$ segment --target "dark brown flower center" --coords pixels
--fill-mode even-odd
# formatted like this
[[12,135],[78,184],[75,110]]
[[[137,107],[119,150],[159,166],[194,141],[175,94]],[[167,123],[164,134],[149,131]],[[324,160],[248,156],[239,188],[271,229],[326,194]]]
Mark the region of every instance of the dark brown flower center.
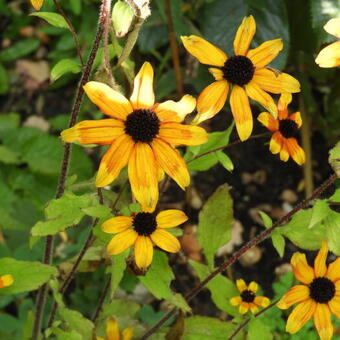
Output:
[[255,294],[252,291],[248,290],[244,290],[241,294],[242,301],[245,302],[249,303],[253,302],[255,298]]
[[279,121],[279,130],[283,137],[288,138],[295,137],[298,133],[298,126],[295,121],[294,121],[290,119],[284,119]]
[[248,83],[252,80],[254,74],[255,68],[252,62],[248,57],[240,55],[229,57],[222,68],[223,74],[225,79],[231,83],[237,85],[242,86]]
[[314,279],[310,285],[309,284],[310,292],[310,297],[315,301],[319,303],[326,303],[328,302],[334,297],[336,289],[335,290],[335,285],[332,281],[325,277],[319,277],[315,279]]
[[157,228],[157,224],[155,216],[151,213],[142,212],[138,213],[137,213],[133,219],[133,223],[134,229],[139,235],[144,236],[148,236],[152,234],[156,229]]
[[151,110],[147,109],[138,109],[129,114],[125,122],[125,133],[131,136],[133,140],[137,143],[137,142],[141,142],[150,143],[156,136],[159,132],[160,122],[155,112]]

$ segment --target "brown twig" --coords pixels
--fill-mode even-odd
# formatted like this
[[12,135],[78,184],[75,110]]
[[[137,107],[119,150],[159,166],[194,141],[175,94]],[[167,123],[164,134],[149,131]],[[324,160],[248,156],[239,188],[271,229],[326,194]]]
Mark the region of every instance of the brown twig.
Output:
[[97,306],[95,311],[91,319],[93,323],[96,323],[97,320],[101,311],[102,307],[110,287],[111,283],[111,276],[110,276],[106,283],[104,287],[101,295]]
[[[288,213],[276,222],[275,222],[271,228],[265,230],[251,240],[247,243],[241,248],[237,251],[231,257],[215,270],[212,272],[202,281],[187,294],[185,296],[185,300],[188,302],[195,296],[204,288],[206,284],[223,271],[228,267],[238,260],[243,254],[256,245],[261,242],[265,239],[278,227],[288,222],[291,217],[295,214],[302,209],[306,208],[312,201],[319,197],[322,192],[328,187],[337,179],[337,175],[333,174],[321,185],[316,189],[310,197],[302,201],[298,204]],[[177,309],[173,308],[155,325],[146,332],[139,340],[144,340],[157,331],[170,317],[176,313]]]

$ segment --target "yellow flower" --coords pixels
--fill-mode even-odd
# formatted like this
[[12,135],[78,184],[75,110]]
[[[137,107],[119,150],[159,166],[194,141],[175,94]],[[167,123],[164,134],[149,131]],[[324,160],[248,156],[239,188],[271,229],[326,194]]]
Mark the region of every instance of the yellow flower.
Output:
[[[320,67],[327,68],[333,67],[340,66],[340,41],[336,41],[322,49],[319,53],[315,61]],[[328,21],[324,28],[326,32],[340,39],[340,18],[335,18]]]
[[30,0],[30,1],[32,5],[37,11],[40,10],[44,3],[44,0]]
[[159,213],[155,217],[155,214],[147,212],[141,212],[129,217],[121,216],[112,218],[103,223],[102,230],[107,233],[117,233],[108,244],[107,248],[107,252],[112,255],[116,255],[123,252],[134,244],[134,254],[135,262],[138,268],[143,269],[148,268],[152,261],[153,255],[153,244],[168,252],[174,253],[180,250],[180,244],[176,237],[164,229],[175,227],[185,222],[188,218],[182,211],[176,210],[166,210]]
[[255,296],[258,288],[258,284],[253,281],[247,286],[244,280],[240,279],[236,281],[237,287],[241,294],[238,296],[231,298],[230,301],[231,305],[235,306],[239,306],[239,313],[244,314],[250,310],[254,315],[258,311],[258,307],[266,307],[270,304],[270,300],[266,297],[262,296]]
[[274,119],[268,112],[263,112],[258,116],[258,120],[273,133],[270,143],[270,151],[274,154],[280,153],[280,159],[286,162],[290,155],[297,164],[302,165],[305,161],[305,154],[303,149],[299,145],[296,138],[295,138],[302,123],[300,112],[296,112],[288,116],[288,111],[287,107],[292,98],[291,94],[286,93],[281,95],[278,104],[278,119]]
[[[127,328],[120,334],[117,321],[113,318],[109,318],[107,322],[106,332],[106,336],[107,336],[106,340],[128,340],[132,339],[133,334],[133,330],[132,327]],[[105,340],[104,338],[96,336],[96,340]]]
[[92,81],[87,83],[83,88],[91,101],[97,105],[110,119],[105,119],[94,121],[83,121],[61,133],[62,139],[66,142],[76,142],[82,144],[110,145],[101,161],[96,180],[96,187],[106,186],[116,179],[122,169],[128,164],[128,174],[133,194],[141,204],[144,211],[153,211],[158,200],[158,175],[163,171],[173,178],[182,189],[189,185],[190,177],[186,164],[174,146],[182,144],[187,145],[198,145],[207,141],[207,135],[205,130],[199,127],[180,124],[188,113],[194,110],[196,103],[195,98],[189,95],[184,95],[178,103],[171,100],[158,104],[154,103],[155,99],[153,88],[153,67],[145,61],[134,81],[134,89],[129,101],[123,95],[102,83]]
[[198,98],[197,105],[198,114],[194,122],[199,123],[214,116],[223,108],[228,96],[230,83],[233,85],[230,96],[231,109],[239,136],[242,141],[248,139],[253,129],[253,120],[248,97],[259,103],[276,117],[277,109],[273,99],[267,92],[278,94],[285,92],[294,93],[300,91],[300,85],[296,79],[285,73],[280,73],[266,67],[278,54],[283,48],[282,39],[276,39],[264,42],[258,48],[248,50],[256,30],[256,24],[252,15],[244,18],[236,34],[234,42],[234,56],[228,57],[222,50],[203,39],[197,36],[181,37],[186,49],[203,64],[212,66],[209,70],[216,80],[202,91]]
[[296,279],[303,284],[294,286],[281,298],[277,305],[280,309],[287,309],[295,303],[299,303],[294,309],[288,318],[285,330],[291,334],[298,332],[311,317],[314,317],[314,323],[321,340],[328,340],[332,338],[333,332],[333,326],[331,320],[331,312],[340,319],[340,258],[338,258],[327,267],[326,262],[328,251],[327,242],[323,242],[314,262],[314,268],[310,267],[307,262],[305,254],[299,253],[294,253],[291,259],[294,274]]
[[14,282],[13,276],[8,274],[7,275],[3,275],[1,276],[0,274],[0,288],[8,287],[9,286],[13,284]]

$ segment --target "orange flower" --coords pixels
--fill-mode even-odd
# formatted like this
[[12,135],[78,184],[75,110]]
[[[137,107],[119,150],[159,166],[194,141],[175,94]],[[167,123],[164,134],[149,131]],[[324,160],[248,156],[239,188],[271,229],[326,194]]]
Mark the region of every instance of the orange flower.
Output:
[[327,267],[326,262],[328,251],[327,243],[323,242],[314,262],[314,268],[310,267],[307,262],[305,254],[296,252],[292,255],[291,262],[295,278],[303,284],[294,286],[283,296],[277,304],[280,309],[287,309],[297,302],[298,304],[288,318],[286,326],[286,331],[293,334],[299,331],[311,317],[313,317],[315,326],[319,334],[321,340],[331,340],[333,333],[333,326],[331,320],[331,313],[340,319],[340,258],[338,258]]
[[13,284],[14,282],[13,276],[8,274],[7,275],[3,275],[1,276],[0,274],[0,288],[8,287],[9,286]]
[[302,124],[300,112],[296,112],[288,116],[288,111],[287,107],[292,98],[291,94],[286,93],[281,95],[278,104],[278,119],[274,119],[268,112],[263,112],[258,116],[258,120],[273,133],[270,143],[270,151],[274,154],[280,153],[280,159],[286,162],[290,155],[297,164],[302,165],[305,161],[305,154],[303,150],[299,145],[295,137]]

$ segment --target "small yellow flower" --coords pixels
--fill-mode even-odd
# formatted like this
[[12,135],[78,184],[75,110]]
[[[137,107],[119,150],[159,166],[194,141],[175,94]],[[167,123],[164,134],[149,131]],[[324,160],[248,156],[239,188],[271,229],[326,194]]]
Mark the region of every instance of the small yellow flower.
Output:
[[144,211],[154,211],[159,196],[158,185],[158,177],[163,171],[173,178],[182,189],[188,186],[190,182],[190,177],[186,164],[176,149],[176,145],[198,145],[207,142],[207,134],[205,130],[199,127],[180,124],[188,113],[192,112],[197,104],[195,98],[189,95],[184,95],[178,103],[171,100],[155,105],[155,97],[153,89],[153,67],[146,61],[135,78],[133,92],[129,100],[122,95],[105,84],[93,81],[87,83],[84,88],[91,101],[97,105],[110,118],[93,121],[83,121],[61,133],[62,139],[67,143],[76,142],[82,144],[110,145],[101,161],[96,179],[96,187],[102,187],[108,185],[117,178],[121,170],[128,164],[128,175],[134,196],[140,203]]
[[0,288],[8,287],[9,286],[13,284],[14,282],[13,276],[8,274],[6,275],[4,275],[0,276]]
[[310,267],[307,262],[305,254],[301,253],[294,253],[291,259],[294,274],[296,279],[303,284],[294,286],[281,298],[277,305],[280,309],[287,309],[294,304],[298,303],[288,318],[286,326],[286,331],[293,334],[299,331],[312,316],[314,319],[314,323],[321,340],[331,340],[333,333],[333,326],[331,320],[331,313],[340,319],[340,258],[338,258],[327,267],[326,262],[328,251],[327,243],[323,242],[314,262],[314,268]]
[[129,217],[125,216],[114,217],[103,223],[101,227],[104,232],[109,233],[117,233],[108,244],[107,248],[107,252],[112,255],[116,255],[123,252],[134,244],[134,256],[137,267],[141,269],[145,269],[149,267],[152,261],[153,255],[153,244],[166,251],[173,253],[178,252],[180,248],[180,244],[176,237],[164,229],[175,227],[185,222],[188,218],[182,211],[176,210],[166,210],[157,214],[146,212],[141,212]]
[[[315,61],[319,66],[325,68],[329,68],[333,67],[340,66],[340,41],[336,41],[322,49],[319,53]],[[335,18],[328,21],[324,28],[326,32],[334,36],[340,40],[340,18]]]
[[305,154],[303,149],[299,145],[296,138],[298,131],[302,124],[300,112],[296,112],[288,116],[288,111],[287,107],[292,98],[291,94],[286,93],[281,95],[278,104],[278,119],[274,119],[268,112],[263,112],[258,116],[258,120],[273,133],[270,143],[270,151],[274,154],[280,153],[280,159],[283,161],[287,161],[290,155],[297,164],[302,165],[305,161]]
[[239,314],[245,314],[249,310],[254,314],[258,311],[258,307],[266,307],[270,304],[270,300],[266,297],[262,296],[255,296],[258,288],[258,284],[253,281],[247,286],[244,280],[240,279],[236,281],[237,287],[241,294],[238,296],[231,298],[230,301],[231,305],[235,306],[239,306]]
[[276,39],[264,42],[255,49],[249,49],[252,40],[256,30],[256,24],[252,15],[244,18],[236,34],[234,42],[234,49],[235,55],[229,57],[220,49],[204,39],[194,35],[181,38],[185,48],[202,63],[210,66],[209,71],[216,80],[202,91],[197,100],[197,108],[198,114],[194,122],[199,123],[216,115],[224,106],[228,96],[230,84],[233,86],[230,95],[230,101],[231,109],[239,136],[242,141],[248,139],[253,129],[253,119],[248,97],[262,105],[276,117],[277,113],[277,108],[272,98],[267,92],[278,94],[285,92],[294,93],[300,91],[300,84],[296,79],[285,73],[281,73],[266,67],[278,54],[283,48],[282,39]]
[[40,10],[44,3],[44,0],[30,0],[31,3],[34,8],[38,11]]
[[109,318],[107,322],[106,333],[106,339],[103,338],[98,336],[97,335],[96,340],[128,340],[132,339],[133,335],[133,331],[132,327],[127,328],[120,334],[117,321],[113,318]]

